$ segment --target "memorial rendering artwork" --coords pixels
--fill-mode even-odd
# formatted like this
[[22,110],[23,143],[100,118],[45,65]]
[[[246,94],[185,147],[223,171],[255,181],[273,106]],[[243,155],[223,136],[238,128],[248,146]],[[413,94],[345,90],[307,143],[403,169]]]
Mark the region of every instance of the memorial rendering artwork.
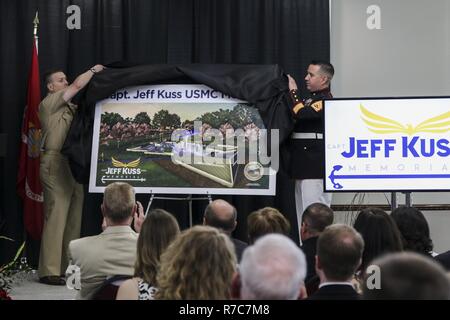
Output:
[[275,191],[275,174],[270,168],[270,159],[267,155],[267,142],[264,125],[257,110],[245,101],[234,99],[203,85],[162,85],[158,86],[136,87],[119,90],[108,98],[97,103],[95,113],[90,182],[90,192],[103,192],[105,186],[114,181],[126,181],[135,187],[137,192],[148,193],[214,194],[256,194],[273,195]]

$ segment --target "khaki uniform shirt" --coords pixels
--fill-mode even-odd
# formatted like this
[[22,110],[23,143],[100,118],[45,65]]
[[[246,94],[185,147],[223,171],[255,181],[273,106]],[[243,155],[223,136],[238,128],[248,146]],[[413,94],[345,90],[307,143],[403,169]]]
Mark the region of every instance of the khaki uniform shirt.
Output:
[[43,150],[49,150],[60,151],[64,143],[70,127],[75,112],[77,108],[77,106],[69,102],[64,101],[63,96],[65,90],[62,90],[55,93],[47,95],[43,101],[39,104],[39,116],[42,128],[43,146]]

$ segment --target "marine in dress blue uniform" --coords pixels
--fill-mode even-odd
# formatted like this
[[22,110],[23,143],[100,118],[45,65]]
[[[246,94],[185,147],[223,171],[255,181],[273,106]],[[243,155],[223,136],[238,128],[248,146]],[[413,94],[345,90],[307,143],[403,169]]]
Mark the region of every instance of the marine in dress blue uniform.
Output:
[[289,76],[289,87],[292,100],[292,114],[296,122],[289,141],[290,159],[288,170],[290,177],[295,179],[295,188],[296,208],[298,225],[299,231],[301,226],[302,215],[307,206],[315,202],[319,202],[330,206],[332,198],[330,193],[323,193],[324,160],[323,119],[323,99],[333,98],[330,89],[330,82],[334,74],[334,69],[332,65],[327,62],[314,61],[309,65],[307,74],[305,78],[306,86],[310,93],[307,97],[300,96],[295,80]]

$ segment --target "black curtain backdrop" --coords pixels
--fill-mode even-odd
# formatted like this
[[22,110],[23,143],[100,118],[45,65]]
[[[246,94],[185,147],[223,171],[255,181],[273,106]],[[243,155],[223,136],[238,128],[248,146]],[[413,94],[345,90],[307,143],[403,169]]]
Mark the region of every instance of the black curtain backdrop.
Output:
[[[191,63],[256,64],[278,64],[301,83],[308,63],[313,59],[329,60],[329,0],[77,0],[0,0],[0,132],[6,144],[6,155],[0,154],[0,234],[13,238],[15,242],[0,241],[0,263],[10,260],[18,247],[26,237],[23,230],[21,201],[15,191],[21,120],[25,104],[28,69],[30,64],[33,35],[33,19],[37,9],[39,12],[39,59],[41,75],[48,69],[62,68],[71,80],[94,64],[108,64],[118,62],[125,62],[130,65],[143,64],[187,64]],[[298,236],[292,181],[280,172],[277,178],[277,197],[245,196],[231,196],[221,197],[235,204],[239,214],[236,237],[246,240],[246,217],[252,210],[269,205],[279,208],[292,223],[292,239],[298,242]],[[98,209],[102,195],[90,195],[86,197],[83,216],[82,237],[100,232],[101,213]],[[187,227],[188,215],[188,203],[183,201],[158,201],[153,202],[152,207],[162,207],[175,214],[183,228]],[[77,5],[80,9],[81,30],[69,30],[66,23],[71,14],[67,13],[69,5]],[[208,201],[193,201],[194,223],[200,223],[203,210]],[[28,255],[33,265],[37,263],[39,243],[28,241]],[[150,196],[139,195],[138,199],[146,205]]]

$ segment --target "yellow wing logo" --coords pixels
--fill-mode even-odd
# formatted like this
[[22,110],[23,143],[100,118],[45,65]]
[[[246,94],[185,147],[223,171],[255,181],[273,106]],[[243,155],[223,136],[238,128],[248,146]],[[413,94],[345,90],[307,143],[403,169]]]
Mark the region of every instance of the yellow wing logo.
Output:
[[394,120],[376,114],[368,110],[360,103],[360,108],[362,115],[361,117],[365,124],[368,125],[368,129],[372,132],[380,134],[397,133],[404,133],[411,135],[421,132],[440,133],[444,133],[450,130],[450,111],[423,121],[416,126],[409,124],[404,125]]
[[122,162],[117,160],[112,157],[111,160],[112,160],[112,164],[114,167],[123,168],[135,168],[139,166],[140,162],[140,158],[137,159],[127,163]]

